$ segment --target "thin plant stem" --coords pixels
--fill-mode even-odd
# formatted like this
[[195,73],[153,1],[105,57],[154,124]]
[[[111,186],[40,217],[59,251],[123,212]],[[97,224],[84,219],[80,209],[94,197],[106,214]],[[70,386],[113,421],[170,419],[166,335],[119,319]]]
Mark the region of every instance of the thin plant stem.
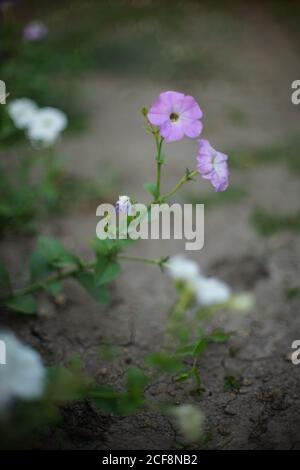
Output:
[[157,152],[156,160],[157,164],[156,186],[156,191],[155,202],[157,202],[160,200],[161,176],[161,167],[163,163],[163,161],[161,155],[162,145],[163,141],[163,137],[159,138],[157,133],[154,134],[155,137]]
[[197,175],[197,170],[193,170],[180,179],[176,185],[167,193],[161,197],[161,200],[166,200],[170,198],[173,195],[187,182]]
[[[58,272],[57,274],[53,275],[42,281],[33,283],[26,287],[21,289],[16,290],[13,292],[13,296],[21,296],[31,294],[43,289],[45,289],[50,285],[55,282],[65,279],[65,278],[74,276],[85,270],[94,268],[97,262],[96,261],[88,262],[80,261],[79,264],[63,271]],[[127,255],[118,255],[118,259],[128,261],[141,262],[162,267],[167,263],[162,259],[153,259],[142,257],[133,256]]]

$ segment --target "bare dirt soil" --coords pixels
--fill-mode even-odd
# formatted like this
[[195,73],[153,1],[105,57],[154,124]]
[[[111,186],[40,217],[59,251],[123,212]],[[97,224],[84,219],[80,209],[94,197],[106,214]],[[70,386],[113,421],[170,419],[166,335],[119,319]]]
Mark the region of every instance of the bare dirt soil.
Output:
[[[189,384],[177,385],[166,377],[150,386],[147,393],[156,400],[166,398],[177,403],[187,402],[200,404],[206,416],[206,427],[202,447],[222,449],[300,449],[300,367],[292,364],[290,358],[292,341],[300,338],[300,297],[287,299],[287,289],[299,285],[300,237],[285,231],[268,239],[260,237],[249,223],[250,212],[258,205],[279,212],[292,211],[299,208],[300,179],[279,163],[273,166],[260,166],[241,171],[231,170],[231,183],[244,187],[248,192],[243,199],[207,209],[205,213],[205,245],[202,251],[189,254],[199,261],[204,270],[227,281],[237,293],[246,290],[255,294],[256,305],[248,314],[221,313],[213,320],[214,324],[234,333],[227,345],[211,345],[198,363],[205,390],[201,402],[188,393]],[[139,364],[146,353],[160,348],[167,320],[168,309],[176,296],[170,278],[153,267],[124,262],[123,271],[113,288],[113,303],[107,307],[97,304],[71,281],[66,287],[67,303],[59,308],[41,297],[39,319],[20,317],[10,312],[4,312],[1,323],[17,331],[21,337],[40,351],[47,365],[65,364],[73,353],[80,356],[87,370],[100,381],[120,389],[127,364]],[[299,129],[299,110],[290,103],[290,84],[297,76],[296,65],[299,57],[287,32],[261,12],[255,11],[248,6],[241,18],[244,30],[239,43],[229,41],[224,43],[223,54],[228,56],[229,68],[235,72],[236,79],[223,79],[219,76],[216,81],[202,84],[193,79],[186,91],[198,98],[207,119],[203,136],[208,137],[215,147],[225,152],[237,145],[266,145],[279,141]],[[168,84],[100,76],[88,76],[82,85],[85,105],[90,117],[92,127],[82,136],[65,141],[60,148],[72,172],[94,178],[111,167],[119,173],[121,179],[115,195],[126,194],[145,201],[143,182],[154,180],[154,149],[150,137],[145,134],[139,110],[143,105],[149,105]],[[84,401],[63,409],[60,426],[45,430],[31,446],[35,448],[120,449],[175,449],[184,442],[170,419],[155,412],[143,411],[134,416],[124,417],[108,416]],[[89,256],[87,244],[94,235],[96,224],[95,207],[90,211],[76,211],[43,223],[42,232],[58,238],[81,254]],[[197,142],[186,140],[166,147],[167,163],[163,170],[163,188],[168,189],[181,177],[186,167],[194,168]],[[27,274],[25,268],[34,240],[11,236],[2,242],[1,253],[19,285],[25,282]],[[183,241],[160,242],[140,241],[131,251],[136,255],[157,256],[184,252]],[[100,358],[99,347],[108,342],[119,345],[122,353],[111,365]],[[223,387],[224,375],[232,375],[242,380],[239,392],[225,392]],[[240,126],[228,118],[228,109],[233,106],[244,111],[246,124]],[[189,185],[194,194],[208,194],[209,186],[200,180]]]

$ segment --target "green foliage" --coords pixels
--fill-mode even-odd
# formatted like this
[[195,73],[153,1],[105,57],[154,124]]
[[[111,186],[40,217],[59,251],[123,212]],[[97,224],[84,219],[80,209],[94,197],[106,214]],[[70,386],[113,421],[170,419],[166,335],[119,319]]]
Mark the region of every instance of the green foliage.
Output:
[[289,300],[291,300],[298,297],[300,294],[300,287],[291,287],[286,290],[286,298]]
[[247,116],[243,110],[243,109],[238,108],[237,106],[232,105],[227,107],[226,111],[228,118],[229,121],[237,127],[242,127],[246,126],[247,122],[248,121]]
[[300,211],[298,211],[293,214],[284,215],[272,214],[268,212],[261,208],[257,208],[253,213],[251,217],[251,221],[253,225],[259,234],[263,236],[271,236],[279,232],[284,231],[289,231],[298,233],[300,230]]
[[152,183],[146,183],[145,182],[144,187],[149,194],[155,198],[156,196],[156,184]]
[[59,267],[60,268],[69,265],[80,264],[80,261],[78,257],[67,250],[65,248],[58,240],[49,237],[41,236],[38,240],[37,246],[40,253],[49,264],[55,267]]
[[79,400],[87,397],[91,386],[91,379],[84,373],[81,361],[73,359],[66,367],[52,367],[48,369],[44,394],[41,398],[33,401],[25,401],[19,400],[15,405],[11,407],[10,412],[7,416],[2,414],[0,422],[0,447],[4,449],[11,447],[22,448],[27,442],[31,444],[32,438],[32,434],[47,425],[57,423],[59,419],[59,406],[68,404],[76,400]]
[[230,156],[230,166],[242,169],[251,168],[262,165],[271,165],[277,163],[285,166],[293,172],[299,173],[300,169],[300,161],[299,157],[300,151],[300,141],[299,134],[287,136],[286,138],[272,144],[259,147],[248,148],[241,147],[228,152]]
[[99,286],[97,282],[93,273],[87,272],[80,272],[74,276],[78,281],[86,290],[97,302],[104,303],[108,303],[109,299],[109,294],[106,287],[102,286]]
[[7,230],[12,230],[30,233],[34,230],[34,226],[37,210],[37,200],[35,192],[28,182],[26,173],[16,174],[16,180],[15,184],[11,179],[10,180],[2,168],[0,168],[0,234]]
[[241,386],[241,381],[237,378],[232,375],[225,375],[224,378],[224,390],[225,392],[234,391],[239,391],[239,390]]
[[174,374],[178,373],[183,370],[184,366],[180,359],[175,356],[176,355],[171,355],[164,351],[153,353],[146,357],[145,363],[150,366],[161,372],[169,373]]
[[144,373],[139,369],[135,367],[130,367],[126,373],[126,392],[117,392],[108,387],[98,386],[93,387],[89,392],[89,396],[95,404],[103,410],[107,412],[122,415],[132,414],[145,405],[144,389],[148,383],[148,379]]
[[58,405],[85,398],[88,392],[87,392],[92,382],[84,372],[83,367],[80,360],[74,358],[69,364],[67,368],[54,366],[48,369],[47,386],[44,398],[44,400],[53,402]]
[[227,333],[220,329],[216,329],[218,330],[214,330],[207,338],[209,342],[210,341],[218,343],[223,343],[228,341],[230,337],[231,333]]
[[[63,281],[65,278],[72,277],[98,302],[105,303],[109,302],[110,298],[108,288],[109,284],[117,277],[120,272],[120,265],[116,258],[117,254],[127,245],[123,240],[98,240],[98,243],[94,244],[97,248],[97,257],[95,262],[84,262],[76,255],[62,245],[58,240],[44,236],[40,236],[37,243],[37,248],[32,254],[30,258],[30,276],[31,284],[26,288],[13,292],[10,296],[6,291],[5,300],[6,306],[16,311],[29,314],[37,313],[37,303],[33,295],[40,290],[44,290],[53,296],[57,296],[63,288]],[[3,289],[7,291],[7,273],[4,266],[0,270],[0,278]]]
[[[92,182],[82,177],[70,177],[64,174],[62,166],[57,164],[56,155],[45,155],[41,151],[17,159],[14,174],[8,177],[9,170],[0,166],[0,233],[11,231],[25,233],[35,233],[38,222],[46,217],[56,215],[71,208],[75,204],[85,204],[103,197],[104,192],[108,192],[108,186],[101,180],[97,182]],[[40,173],[39,179],[33,176],[35,172]],[[49,169],[47,159],[52,161]],[[109,183],[114,184],[111,178]]]
[[204,351],[207,348],[208,344],[207,338],[201,338],[200,340],[192,344],[190,344],[178,349],[177,352],[178,355],[184,357],[196,357],[201,355]]
[[37,310],[37,303],[35,299],[32,295],[27,294],[25,295],[15,295],[9,298],[6,302],[6,306],[15,311],[26,314],[35,314]]
[[98,258],[95,268],[95,279],[97,286],[101,286],[109,283],[115,279],[119,274],[121,270],[121,266],[120,265],[117,261],[113,261],[109,262],[109,260],[105,259]]

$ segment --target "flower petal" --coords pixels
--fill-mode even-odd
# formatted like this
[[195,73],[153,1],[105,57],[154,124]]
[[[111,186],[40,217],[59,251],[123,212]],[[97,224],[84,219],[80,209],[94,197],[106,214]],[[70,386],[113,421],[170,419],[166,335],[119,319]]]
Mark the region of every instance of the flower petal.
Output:
[[173,123],[170,121],[168,121],[162,125],[160,129],[160,133],[162,137],[164,137],[166,142],[178,141],[182,139],[184,136],[184,132],[182,126],[178,123]]
[[226,164],[226,168],[219,168],[214,170],[211,177],[211,182],[216,192],[221,192],[227,189],[227,188],[229,184],[228,173],[227,166]]
[[172,91],[168,91],[160,94],[160,99],[168,108],[170,112],[180,113],[185,96],[183,93]]
[[198,104],[192,96],[188,95],[184,97],[184,98],[181,109],[181,114],[183,118],[195,120],[196,119],[201,119],[203,115],[203,113]]
[[192,120],[186,120],[182,119],[182,125],[185,135],[191,138],[195,138],[199,136],[202,130],[203,126],[202,122],[201,122],[198,120],[190,121]]
[[168,120],[171,113],[172,112],[171,107],[168,103],[166,103],[160,99],[158,99],[151,107],[149,111],[147,116],[149,120],[152,125],[159,126],[161,125]]

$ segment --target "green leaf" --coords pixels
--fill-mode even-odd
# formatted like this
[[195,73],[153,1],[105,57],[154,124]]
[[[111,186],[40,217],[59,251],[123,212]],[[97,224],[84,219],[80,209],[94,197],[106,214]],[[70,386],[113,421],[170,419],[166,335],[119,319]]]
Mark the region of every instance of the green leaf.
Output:
[[126,416],[134,413],[144,405],[145,401],[143,394],[134,395],[134,394],[128,392],[121,395],[120,396],[118,400],[118,409],[117,413],[120,415]]
[[175,376],[175,381],[182,382],[190,378],[193,372],[192,369],[191,370],[184,372],[181,374],[179,374],[176,378]]
[[227,333],[222,330],[214,330],[208,337],[209,340],[214,342],[219,343],[227,342],[229,339],[231,334],[229,333]]
[[119,408],[119,404],[120,392],[117,392],[108,387],[101,386],[97,386],[89,391],[89,396],[96,406],[109,413],[118,413]]
[[130,367],[127,371],[126,378],[126,382],[128,390],[130,393],[136,395],[142,393],[144,389],[148,383],[148,379],[144,372],[142,371],[138,368],[134,367]]
[[70,252],[58,241],[54,239],[47,237],[43,236],[38,238],[38,249],[48,262],[57,266],[61,265],[70,264],[78,264],[79,258],[75,255]]
[[52,274],[53,274],[53,269],[49,263],[40,251],[36,250],[32,254],[30,258],[30,264],[31,280],[32,282],[39,281],[40,281],[48,277]]
[[107,303],[109,300],[109,296],[108,292],[106,288],[102,286],[98,286],[96,283],[94,275],[91,273],[86,272],[82,272],[74,276],[78,281],[88,292],[95,300],[101,303]]
[[147,191],[154,197],[156,197],[156,191],[157,189],[156,184],[152,183],[146,183],[145,182],[144,187],[146,190]]
[[203,338],[197,343],[194,349],[193,356],[195,357],[201,355],[207,347],[208,346],[208,342],[206,338]]
[[6,305],[13,310],[23,313],[28,314],[35,314],[37,310],[37,303],[35,299],[32,295],[16,295],[7,300]]
[[300,292],[300,288],[298,287],[291,287],[286,290],[286,298],[289,300],[293,299],[299,296]]
[[50,284],[48,284],[47,289],[47,290],[51,295],[55,297],[59,295],[59,294],[63,289],[63,283],[59,281],[55,281]]
[[95,280],[97,285],[100,286],[111,282],[120,272],[121,268],[119,263],[115,261],[111,262],[108,264],[103,263],[100,259],[97,263],[95,270]]
[[55,366],[48,369],[46,396],[53,402],[62,404],[70,401],[82,399],[86,394],[86,389],[89,383],[88,379],[85,375],[82,368],[78,367],[70,367],[68,368]]
[[183,347],[179,348],[176,350],[176,354],[182,357],[187,357],[194,356],[195,346],[196,348],[196,343],[192,343],[194,344],[187,345]]
[[158,353],[153,353],[147,356],[146,358],[146,362],[147,364],[164,372],[171,373],[179,373],[184,368],[183,363],[173,356],[171,356],[165,352],[156,352]]
[[206,348],[208,344],[207,338],[203,338],[198,341],[198,342],[187,345],[181,348],[180,348],[176,351],[177,355],[184,357],[190,357],[188,356],[195,357],[201,355],[202,353]]
[[127,238],[129,239],[109,239],[101,240],[97,238],[96,237],[93,241],[93,247],[95,250],[98,257],[107,257],[107,258],[115,256],[116,254],[129,246],[134,243],[134,240]]
[[225,375],[224,378],[224,391],[239,391],[241,384],[240,380],[235,377],[231,375]]

